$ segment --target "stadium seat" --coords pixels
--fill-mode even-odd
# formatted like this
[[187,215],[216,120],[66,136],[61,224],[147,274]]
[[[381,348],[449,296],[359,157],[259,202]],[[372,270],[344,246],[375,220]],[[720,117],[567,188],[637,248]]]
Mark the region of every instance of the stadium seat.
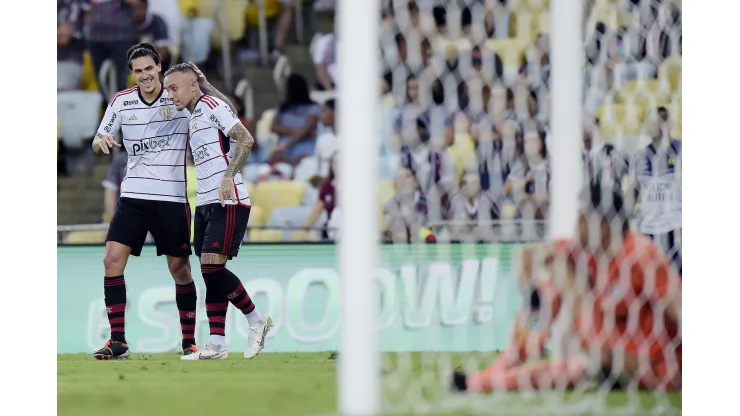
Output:
[[256,128],[257,139],[261,145],[266,145],[272,148],[277,141],[277,135],[271,132],[272,121],[275,115],[275,109],[268,109],[263,112],[260,118],[257,123]]
[[260,205],[264,210],[266,218],[269,218],[273,209],[283,206],[300,206],[305,192],[306,184],[296,181],[284,180],[286,181],[272,181],[262,182],[257,185],[252,199],[255,203]]
[[247,189],[247,191],[250,196],[252,199],[255,191],[255,187],[254,183],[245,180],[245,184]]
[[[225,8],[223,15],[225,18],[225,27],[229,40],[236,41],[243,37],[246,27],[246,19],[245,19],[248,3],[242,0],[222,0],[219,6]],[[215,24],[211,37],[212,47],[217,50],[221,50],[222,38],[219,24]]]
[[255,229],[250,231],[249,235],[250,237],[250,241],[254,243],[268,243],[283,242],[283,235],[282,231],[266,229]]
[[[603,22],[607,28],[612,30],[616,30],[621,27],[630,27],[633,19],[633,14],[629,10],[617,7],[607,3],[597,4],[592,11],[590,20],[595,24],[597,22]],[[589,25],[589,27],[593,27],[593,25]]]
[[522,60],[524,56],[525,43],[516,38],[509,38],[505,39],[490,39],[485,44],[487,48],[497,52],[501,58],[504,67],[513,67],[517,68],[522,64]]
[[475,168],[476,164],[475,146],[471,137],[465,133],[459,133],[455,135],[455,143],[450,147],[448,149],[449,154],[457,169],[458,177],[461,177],[466,168]]
[[100,90],[97,80],[97,74],[96,76],[91,54],[86,50],[83,55],[83,59],[81,80],[81,84],[80,89],[86,91],[95,92],[99,92]]
[[379,209],[381,213],[385,205],[388,201],[394,197],[395,193],[395,182],[391,180],[381,180],[378,184],[378,197]]
[[[255,28],[259,27],[258,2],[254,2],[250,1],[245,11],[245,19],[249,28]],[[279,0],[266,0],[264,3],[264,9],[266,21],[274,18],[278,15],[279,11]]]
[[66,146],[72,149],[78,149],[82,147],[85,140],[92,139],[95,135],[97,131],[100,119],[99,114],[102,98],[99,92],[77,91],[57,92],[57,116],[61,122],[61,136]]
[[641,125],[645,119],[646,113],[647,112],[645,107],[639,105],[607,103],[597,109],[596,116],[603,122],[610,122],[624,124],[634,124]]
[[318,173],[319,162],[318,158],[314,156],[310,156],[303,159],[301,161],[296,167],[293,173],[293,179],[302,182],[306,182]]
[[510,2],[509,6],[511,10],[524,10],[532,12],[536,12],[545,11],[549,10],[550,0],[514,0]]
[[101,244],[104,242],[107,230],[87,230],[83,231],[73,231],[67,234],[65,241],[66,244]]
[[278,207],[273,210],[266,224],[269,227],[273,227],[282,231],[283,233],[283,240],[289,240],[292,233],[301,227],[302,227],[313,207],[309,206],[299,206],[297,207]]
[[529,45],[542,33],[549,33],[549,13],[546,12],[542,13],[519,12],[517,13],[516,26],[516,39],[521,43]]
[[682,90],[682,59],[679,57],[673,57],[665,60],[661,65],[658,72],[660,80],[666,83],[671,92],[676,92],[680,93]]
[[266,221],[264,211],[260,206],[256,205],[252,205],[250,212],[249,223],[248,221],[249,226],[260,226],[264,225]]

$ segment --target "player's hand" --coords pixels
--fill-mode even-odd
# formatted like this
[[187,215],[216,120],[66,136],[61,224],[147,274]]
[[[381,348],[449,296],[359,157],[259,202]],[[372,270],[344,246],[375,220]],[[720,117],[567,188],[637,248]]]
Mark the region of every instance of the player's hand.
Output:
[[202,72],[193,62],[189,62],[188,64],[192,66],[198,78],[198,81],[200,85],[206,87],[210,87],[210,84],[203,73]]
[[219,188],[219,200],[222,207],[226,206],[225,205],[225,201],[230,200],[235,203],[236,201],[233,178],[228,176],[224,176]]
[[109,134],[100,134],[95,137],[92,144],[93,150],[96,154],[100,154],[101,151],[105,154],[110,154],[110,149],[114,147],[119,148],[121,147],[121,144],[117,142],[113,136]]

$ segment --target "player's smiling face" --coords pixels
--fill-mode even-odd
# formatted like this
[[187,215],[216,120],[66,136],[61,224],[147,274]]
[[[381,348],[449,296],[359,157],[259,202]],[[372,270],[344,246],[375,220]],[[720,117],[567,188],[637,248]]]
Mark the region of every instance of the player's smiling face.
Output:
[[131,72],[136,84],[140,87],[141,91],[147,94],[153,94],[159,84],[159,74],[161,70],[161,65],[155,63],[151,57],[147,56],[142,56],[131,61]]
[[181,72],[173,72],[165,77],[164,85],[177,110],[179,111],[188,106],[194,100],[194,92],[193,77],[188,74]]

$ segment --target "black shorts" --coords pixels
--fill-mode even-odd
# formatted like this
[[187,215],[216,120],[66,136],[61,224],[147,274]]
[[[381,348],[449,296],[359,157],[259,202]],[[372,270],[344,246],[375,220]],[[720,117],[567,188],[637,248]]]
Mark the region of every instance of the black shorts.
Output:
[[140,256],[148,231],[154,239],[158,256],[164,255],[176,257],[186,257],[191,254],[190,237],[191,213],[189,205],[184,203],[137,199],[122,197],[117,202],[116,210],[110,224],[106,240],[120,243],[131,248],[131,255]]
[[241,244],[247,230],[250,208],[242,205],[227,205],[223,207],[218,203],[214,203],[196,207],[194,225],[194,237],[195,253],[198,257],[203,253],[214,253],[226,255],[230,259],[237,256]]

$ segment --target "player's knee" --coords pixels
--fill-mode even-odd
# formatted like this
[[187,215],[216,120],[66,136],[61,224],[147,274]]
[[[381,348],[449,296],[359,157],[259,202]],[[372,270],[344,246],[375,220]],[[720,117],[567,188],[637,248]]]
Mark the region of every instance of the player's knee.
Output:
[[168,259],[168,267],[171,274],[176,284],[187,284],[192,282],[192,278],[191,274],[190,265],[187,257],[172,257]]
[[121,253],[117,253],[113,250],[107,250],[103,260],[106,275],[110,276],[114,276],[122,274],[125,267],[126,261],[126,256],[122,255]]

